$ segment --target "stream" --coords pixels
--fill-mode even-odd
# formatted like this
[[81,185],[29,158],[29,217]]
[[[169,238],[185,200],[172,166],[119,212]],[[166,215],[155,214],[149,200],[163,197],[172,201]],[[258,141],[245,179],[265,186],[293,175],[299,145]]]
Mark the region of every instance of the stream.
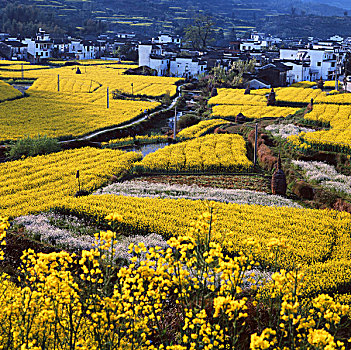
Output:
[[139,146],[127,147],[122,149],[123,151],[132,152],[141,152],[143,156],[144,157],[149,154],[152,153],[156,152],[156,151],[165,147],[168,146],[168,143],[159,143],[157,144],[148,144]]
[[24,95],[24,94],[26,91],[27,90],[31,87],[31,84],[12,84],[13,87],[19,91]]

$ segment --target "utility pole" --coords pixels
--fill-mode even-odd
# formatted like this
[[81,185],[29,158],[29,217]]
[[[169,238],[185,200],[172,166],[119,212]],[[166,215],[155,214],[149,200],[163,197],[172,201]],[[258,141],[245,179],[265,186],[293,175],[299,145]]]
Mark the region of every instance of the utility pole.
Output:
[[133,83],[131,83],[131,84],[132,96],[133,94]]
[[338,91],[339,89],[338,78],[337,69],[335,72],[335,90]]
[[109,87],[107,87],[107,107],[109,110]]
[[258,135],[258,123],[256,123],[255,126],[255,137],[254,154],[254,166],[256,166],[257,162],[257,151]]
[[60,90],[60,75],[58,73],[57,87],[59,93]]
[[339,91],[339,84],[338,77],[339,69],[341,72],[340,56],[338,55],[336,64],[335,77],[335,90],[338,91]]
[[302,56],[302,68],[301,77],[301,81],[304,81],[304,59]]
[[24,69],[23,62],[21,66],[22,76],[22,81],[24,78]]
[[177,139],[176,138],[176,134],[177,122],[177,108],[175,105],[175,110],[174,121],[173,136],[173,140]]

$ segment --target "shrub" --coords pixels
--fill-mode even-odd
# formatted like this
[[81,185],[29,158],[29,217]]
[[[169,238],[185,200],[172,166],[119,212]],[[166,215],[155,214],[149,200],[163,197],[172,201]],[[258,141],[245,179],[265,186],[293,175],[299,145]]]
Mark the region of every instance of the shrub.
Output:
[[52,153],[59,151],[61,147],[57,139],[39,135],[36,137],[32,138],[28,136],[20,139],[15,142],[11,145],[9,150],[7,156],[12,159],[18,159],[23,156],[27,157],[30,156],[42,155]]
[[193,114],[186,114],[179,118],[179,119],[177,123],[177,128],[179,129],[183,129],[187,127],[189,127],[196,124],[200,122],[200,118]]
[[162,97],[161,102],[166,105],[169,105],[171,103],[171,99],[170,94],[171,96],[170,90],[167,90],[165,94]]

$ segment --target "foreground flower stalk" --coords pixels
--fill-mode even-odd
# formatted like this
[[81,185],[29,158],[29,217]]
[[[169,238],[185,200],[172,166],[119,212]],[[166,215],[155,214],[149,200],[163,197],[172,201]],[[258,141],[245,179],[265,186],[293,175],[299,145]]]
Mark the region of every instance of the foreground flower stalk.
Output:
[[[281,270],[273,273],[271,281],[262,284],[254,272],[258,267],[253,256],[261,249],[255,238],[248,238],[245,243],[248,249],[230,257],[225,255],[220,245],[212,240],[218,224],[216,211],[210,208],[194,222],[186,235],[168,240],[168,248],[155,247],[147,249],[144,244],[131,244],[128,249],[133,256],[129,266],[119,266],[116,257],[117,234],[114,230],[123,219],[117,212],[105,217],[113,229],[95,234],[95,244],[92,250],[83,250],[79,256],[65,252],[45,254],[29,250],[23,253],[19,281],[15,284],[6,274],[1,275],[0,312],[0,348],[5,349],[132,349],[170,349],[275,349],[345,349],[344,342],[338,332],[345,322],[349,307],[336,302],[329,295],[320,295],[312,299],[303,298],[304,278],[299,266],[289,271]],[[267,243],[273,257],[281,250],[287,248],[286,242],[275,239]],[[0,237],[4,241],[8,225],[6,219],[0,219]]]

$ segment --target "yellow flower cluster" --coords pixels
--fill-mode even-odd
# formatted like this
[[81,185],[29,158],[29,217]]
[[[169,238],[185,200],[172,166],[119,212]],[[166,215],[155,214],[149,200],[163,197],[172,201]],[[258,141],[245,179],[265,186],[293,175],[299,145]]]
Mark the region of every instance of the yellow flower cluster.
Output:
[[1,62],[0,65],[0,69],[1,73],[3,71],[25,71],[41,69],[48,69],[48,66],[40,65],[23,64],[18,64],[14,62],[15,63],[11,65],[1,66]]
[[[350,307],[336,302],[330,295],[322,294],[306,302],[302,301],[304,281],[305,275],[300,271],[294,270],[289,272],[283,270],[272,275],[272,281],[259,292],[261,300],[265,300],[266,304],[271,305],[277,304],[281,306],[278,321],[279,329],[266,328],[259,336],[256,334],[251,335],[251,340],[250,349],[268,349],[272,346],[278,345],[278,349],[299,348],[328,349],[332,350],[339,349],[345,350],[345,343],[340,341],[336,340],[334,336],[340,326],[341,318],[348,314]],[[281,347],[282,342],[290,347]]]
[[140,143],[141,144],[156,143],[163,142],[167,142],[168,138],[168,136],[164,135],[154,135],[150,136],[136,135],[136,137],[127,137],[118,139],[114,139],[107,142],[100,143],[104,146],[108,146],[120,147],[124,146],[133,145],[136,141]]
[[325,262],[319,262],[305,268],[304,294],[307,296],[313,296],[323,292],[331,295],[348,292],[348,287],[351,281],[351,264],[349,259],[350,253],[346,250],[349,249],[347,244],[344,246],[339,245],[337,249],[343,250],[338,255],[345,255],[341,258],[337,258],[333,257],[329,260]]
[[320,122],[330,124],[331,129],[307,133],[302,133],[298,136],[290,136],[287,141],[296,146],[300,142],[302,146],[308,148],[317,148],[330,150],[343,151],[349,152],[351,145],[351,112],[349,107],[344,105],[330,104],[318,104],[314,106],[312,111],[305,115],[305,119],[314,122]]
[[28,97],[12,101],[7,101],[0,104],[0,141],[19,139],[26,136],[46,135],[51,137],[78,136],[92,132],[96,130],[121,124],[132,120],[143,114],[145,109],[152,110],[161,104],[154,102],[122,100],[115,100],[110,97],[110,108],[106,108],[106,94],[100,93],[91,94],[47,93],[39,91],[32,91]]
[[[16,285],[5,275],[1,275],[0,294],[0,346],[5,348],[29,350],[52,349],[82,349],[199,350],[236,349],[240,345],[241,335],[248,317],[248,298],[242,295],[243,289],[255,291],[259,286],[253,278],[247,278],[256,264],[253,255],[240,252],[233,258],[226,257],[219,244],[212,242],[212,232],[216,230],[217,219],[212,210],[203,214],[192,226],[190,234],[168,240],[169,248],[164,250],[159,247],[146,249],[144,244],[128,246],[133,261],[127,266],[118,269],[115,261],[116,233],[109,231],[96,234],[94,249],[83,251],[79,257],[65,252],[45,254],[27,250],[22,257],[20,284]],[[345,349],[344,343],[336,338],[342,317],[349,312],[349,307],[336,302],[329,295],[320,295],[311,300],[306,309],[300,300],[303,275],[300,271],[282,271],[272,274],[272,282],[260,290],[251,307],[260,304],[270,310],[277,310],[278,315],[268,314],[269,328],[264,328],[261,334],[251,334],[250,349],[267,349],[272,345],[278,349],[305,348]],[[105,216],[106,220],[122,221],[121,214],[115,213]],[[172,330],[168,329],[171,315]],[[249,280],[251,287],[244,287]],[[201,238],[194,238],[194,232]]]
[[[332,81],[325,81],[324,83],[324,87],[329,88],[335,88],[335,80],[330,80]],[[341,83],[339,82],[338,81],[338,85],[339,89],[341,87]]]
[[18,69],[13,70],[11,69],[12,65],[8,65],[6,66],[0,66],[0,77],[8,79],[12,78],[21,79],[22,77],[25,79],[37,79],[37,78],[49,75],[53,72],[53,69],[43,66],[39,69],[30,69],[31,65],[24,65],[23,68],[23,73],[22,70],[22,66],[18,67]]
[[[351,257],[348,252],[351,251],[351,239],[347,236],[348,228],[351,222],[351,214],[320,210],[311,210],[281,207],[271,207],[248,205],[228,204],[216,202],[211,203],[218,217],[218,228],[213,238],[227,251],[236,252],[247,249],[244,243],[248,236],[254,237],[261,247],[261,252],[257,252],[257,258],[267,265],[274,266],[276,259],[281,267],[289,268],[300,263],[306,265],[320,261],[327,260],[333,250],[341,255],[338,259]],[[79,216],[84,215],[102,219],[110,212],[119,212],[123,217],[123,226],[126,231],[135,234],[155,232],[167,238],[174,236],[181,236],[186,233],[191,222],[195,220],[201,213],[205,205],[203,201],[196,201],[181,199],[176,200],[151,198],[141,198],[106,195],[74,199],[68,199],[62,207],[63,212],[69,211]],[[276,256],[271,254],[274,239],[286,239],[286,244],[290,247],[285,250],[283,255]]]
[[29,65],[30,63],[31,62],[24,61],[20,61],[4,60],[0,60],[0,67],[3,66],[19,64]]
[[0,80],[0,102],[6,101],[7,100],[11,100],[22,96],[22,94],[21,92],[10,85]]
[[320,89],[300,88],[288,87],[286,88],[280,88],[276,89],[276,97],[278,102],[291,103],[291,102],[304,103],[309,103],[313,97],[314,103],[346,104],[351,104],[351,98],[350,94],[344,93],[330,93],[324,92]]
[[87,59],[85,60],[76,60],[72,61],[58,60],[49,60],[48,62],[49,64],[62,66],[68,63],[69,62],[78,62],[80,66],[81,65],[88,65],[86,66],[93,65],[115,65],[119,67],[128,68],[126,69],[133,68],[138,68],[138,65],[132,64],[134,62],[130,61],[124,61],[112,60],[92,59]]
[[317,97],[324,93],[319,89],[303,88],[291,87],[287,87],[285,88],[281,88],[275,89],[276,95],[276,100],[280,102],[284,102],[288,103],[290,102],[305,103],[309,103],[313,97],[315,102],[316,100],[317,102]]
[[324,92],[316,99],[317,104],[318,103],[324,103],[337,104],[341,104],[350,105],[351,103],[351,97],[349,93],[345,93],[331,92],[328,94]]
[[178,136],[186,138],[190,138],[199,137],[206,133],[210,130],[225,124],[231,123],[227,121],[222,119],[209,119],[211,120],[206,120],[202,121],[195,125],[186,128],[182,130],[178,133]]
[[304,139],[304,136],[307,135],[306,133],[302,132],[298,135],[292,135],[287,138],[287,143],[294,149],[299,152],[306,153],[311,150],[312,147],[311,144]]
[[316,86],[317,84],[316,82],[306,81],[302,81],[298,82],[291,84],[291,87],[304,88],[310,88]]
[[344,122],[348,119],[351,113],[349,107],[335,104],[318,104],[313,106],[313,110],[305,115],[305,119],[307,120],[326,123],[331,123],[340,120]]
[[[2,246],[6,245],[6,230],[9,226],[7,219],[0,216],[0,246]],[[0,261],[4,259],[4,253],[2,249],[0,249]]]
[[245,105],[234,105],[225,104],[221,105],[217,105],[212,107],[212,115],[219,117],[234,117],[241,113],[248,118],[253,118],[257,119],[262,118],[273,118],[286,117],[295,114],[299,110],[298,108],[284,107],[265,106],[257,105],[259,106]]
[[88,148],[69,150],[53,154],[4,163],[0,165],[0,180],[2,184],[0,191],[0,213],[7,216],[14,217],[34,212],[38,212],[52,208],[60,203],[66,198],[75,194],[79,190],[75,174],[79,169],[80,173],[80,180],[82,188],[88,191],[92,191],[108,182],[112,175],[118,175],[131,169],[133,163],[141,158],[139,154],[131,152],[127,153],[116,150]]
[[225,134],[223,135],[213,134],[169,146],[147,155],[143,160],[135,165],[135,169],[140,172],[150,173],[157,172],[165,173],[180,172],[212,172],[216,173],[227,172],[236,172],[249,171],[252,166],[252,162],[247,159],[246,152],[246,146],[245,141],[242,136]]
[[252,106],[261,105],[267,105],[267,100],[265,96],[270,91],[267,89],[254,90],[248,95],[244,95],[245,89],[229,89],[223,88],[218,90],[218,95],[210,99],[208,103],[210,105],[222,105],[226,104],[233,105],[233,104],[238,105],[254,105]]

